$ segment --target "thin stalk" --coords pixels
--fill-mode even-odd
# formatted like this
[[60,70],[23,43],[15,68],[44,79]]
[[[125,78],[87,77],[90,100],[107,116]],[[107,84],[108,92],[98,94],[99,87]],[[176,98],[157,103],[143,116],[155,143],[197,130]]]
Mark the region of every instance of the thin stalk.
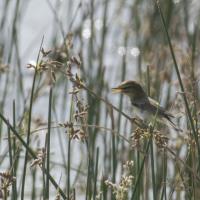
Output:
[[51,10],[57,23],[58,27],[60,30],[61,34],[63,38],[63,42],[65,39],[65,34],[66,36],[65,31],[63,25],[61,21],[58,16],[58,13],[54,6],[53,6],[51,1],[49,0],[47,0],[47,2],[49,6],[49,7]]
[[13,160],[12,151],[12,143],[10,135],[10,129],[8,126],[8,139],[9,153],[10,166],[11,172],[13,172],[12,168],[13,164]]
[[76,200],[76,192],[74,187],[73,192],[73,200]]
[[89,41],[88,56],[88,60],[89,68],[91,71],[93,67],[94,51],[94,47],[93,40],[95,39],[94,28],[94,1],[92,0],[90,0],[90,7],[91,5],[90,14],[90,22],[91,20],[90,24],[91,36]]
[[154,133],[150,132],[151,135],[150,140],[150,150],[151,154],[150,152],[151,158],[151,165],[152,179],[153,194],[153,199],[156,200],[157,199],[156,196],[156,183],[155,178],[154,163],[154,156],[153,141],[153,137],[152,139],[153,135],[152,134]]
[[[191,173],[192,179],[192,185],[191,189],[192,187],[193,197],[194,199],[198,199],[195,197],[197,197],[197,193],[196,193],[198,189],[197,190],[196,183],[197,181],[194,175]],[[192,162],[191,165],[192,163],[192,168],[194,168],[195,160],[195,152],[193,149],[192,154]],[[194,149],[194,147],[191,148]]]
[[89,159],[88,163],[87,178],[86,194],[86,200],[91,199],[89,198],[88,197],[88,196],[90,192],[88,191],[90,191],[89,187],[91,186],[91,178],[92,174],[90,173],[91,171],[90,167],[91,169],[91,160],[89,155],[88,159]]
[[172,148],[166,147],[165,148],[174,158],[173,159],[177,162],[178,161],[189,171],[193,174],[196,179],[200,182],[200,177],[193,168],[192,168],[185,162],[176,155],[177,154],[170,149]]
[[150,96],[150,77],[149,64],[147,67],[147,72],[146,81],[147,89],[146,87],[147,95]]
[[142,173],[144,166],[145,161],[148,155],[149,148],[150,146],[150,142],[151,142],[149,139],[145,152],[144,157],[142,161],[140,169],[137,177],[134,189],[132,195],[131,200],[134,200],[135,199],[136,191],[137,193],[137,188],[139,184],[139,182],[141,178]]
[[[57,133],[58,137],[59,147],[61,152],[62,162],[64,165],[65,172],[66,174],[68,173],[67,170],[67,160],[65,152],[65,140],[63,140],[62,135],[62,134],[59,128],[56,128],[58,135]],[[54,119],[55,121],[59,121],[58,118],[56,111],[55,106],[53,106],[53,113]],[[66,107],[63,102],[62,106],[63,110],[66,110]],[[65,188],[66,194],[67,192],[67,188]],[[63,119],[64,119],[64,115],[63,117],[60,118]],[[64,99],[64,94],[63,97]],[[53,128],[55,127],[50,127]],[[64,113],[63,111],[62,113]],[[55,94],[54,95],[55,97]],[[65,101],[66,103],[66,100]]]
[[164,149],[163,156],[163,188],[161,196],[161,200],[167,200],[166,184],[167,170],[167,154],[166,149]]
[[[68,157],[67,172],[67,196],[69,200],[70,198],[70,175],[71,159],[71,136],[70,134],[72,133],[69,133],[68,144],[68,154],[67,152]],[[70,114],[70,122],[74,121],[73,120],[74,108],[73,98],[73,94],[71,99]]]
[[0,30],[4,30],[3,29],[6,23],[6,19],[8,15],[9,10],[8,12],[9,4],[11,1],[4,1],[4,7],[0,10],[2,11],[1,15],[0,24]]
[[[137,152],[137,173],[136,174],[138,175],[140,171],[140,158],[141,160],[140,155],[139,149]],[[139,200],[140,196],[140,191],[141,179],[140,179],[138,184],[139,186],[137,190],[136,199]]]
[[[115,153],[116,155],[115,144],[115,135],[112,135],[112,169],[113,167],[112,174],[112,182],[115,183],[116,179],[116,171],[117,165],[116,157]],[[115,198],[112,192],[112,199],[114,200]]]
[[96,160],[95,170],[94,179],[94,187],[93,196],[93,200],[97,199],[96,198],[96,192],[97,188],[96,190],[97,181],[98,169],[99,153],[99,147],[97,147]]
[[[48,174],[50,173],[50,142],[51,126],[51,118],[52,102],[52,85],[50,88],[49,98],[49,102],[48,117],[48,124],[47,139],[47,159],[46,166]],[[50,181],[48,176],[46,176],[46,196],[45,194],[46,198],[44,199],[49,199],[49,181]]]
[[18,40],[17,36],[18,37],[16,33],[15,38],[16,36],[15,42],[16,56],[17,66],[19,78],[17,80],[17,84],[20,84],[18,85],[20,86],[16,87],[20,89],[20,92],[17,92],[18,98],[17,98],[20,102],[19,96],[20,98],[20,94],[21,95],[24,103],[25,101],[25,97],[24,88],[23,81],[24,79],[21,67],[22,66],[21,63],[20,59],[19,44]]
[[[42,40],[39,50],[38,57],[37,55],[37,60],[35,68],[34,76],[32,85],[30,101],[29,115],[28,118],[28,124],[27,141],[27,146],[29,146],[31,130],[32,111],[32,109],[34,98],[34,91],[36,79],[37,73],[37,65],[39,61],[39,56],[41,51],[44,38],[43,36]],[[28,152],[26,148],[24,163],[23,173],[22,180],[21,198],[21,200],[25,199],[24,198],[24,194],[25,184],[26,171],[28,158]]]
[[[13,133],[26,149],[29,154],[30,154],[33,159],[37,159],[37,157],[33,150],[30,148],[20,135],[8,121],[0,112],[0,117],[3,121],[10,129]],[[66,198],[65,194],[59,186],[54,179],[48,172],[46,169],[47,168],[41,168],[41,169],[45,174],[49,176],[49,179],[54,186],[60,193],[63,199],[67,199],[67,196]]]
[[[11,33],[10,50],[8,55],[8,59],[7,63],[11,64],[11,61],[13,53],[14,47],[13,49],[14,43],[15,38],[16,40],[17,28],[16,26],[19,14],[19,8],[20,0],[17,0],[16,2],[14,16],[13,15],[12,30],[11,28],[12,33]],[[2,106],[2,110],[3,109],[6,102],[6,98],[9,90],[8,88],[9,82],[9,73],[7,73],[6,76],[5,87],[3,93],[2,105],[1,104],[0,106]]]
[[[115,183],[116,179],[115,175],[116,176],[117,161],[116,156],[116,138],[115,134],[112,134],[112,182]],[[111,123],[112,129],[113,131],[115,126],[114,123],[114,119],[113,110],[111,107],[110,109]]]
[[67,194],[68,200],[70,197],[70,169],[71,163],[70,165],[71,161],[70,163],[71,157],[71,140],[69,136],[68,143],[68,157],[67,155],[68,159],[67,172]]
[[[13,176],[16,177],[17,166],[18,160],[16,156],[17,151],[16,148],[16,141],[14,136],[13,139],[13,157],[16,159],[13,164]],[[11,189],[13,190],[12,195],[12,200],[13,200],[17,199],[17,178],[12,185],[13,188]],[[15,112],[16,114],[15,103],[15,99],[13,102],[13,126],[15,130],[16,122],[16,116]]]
[[37,196],[36,195],[36,190],[37,192],[36,187],[36,168],[34,168],[31,175],[32,175],[32,185],[31,198],[33,200],[35,200]]
[[[29,146],[30,139],[31,125],[32,112],[33,98],[34,89],[36,78],[37,72],[36,68],[35,71],[33,81],[31,95],[30,105],[29,116],[28,125],[27,140],[27,146]],[[26,171],[28,159],[28,150],[26,149],[24,162],[23,173],[22,182],[21,197],[22,200],[24,199],[24,195],[25,183]]]
[[[127,54],[124,54],[122,60],[121,75],[121,82],[125,80],[126,70],[126,64]],[[124,47],[127,48],[128,36],[128,31],[126,31],[124,38]],[[123,100],[123,96],[124,95],[120,94],[119,109],[120,110],[122,110]],[[119,113],[118,118],[118,131],[120,131],[121,113]],[[117,139],[117,147],[119,143],[119,139]]]
[[106,177],[103,176],[101,179],[101,184],[100,188],[102,192],[102,196],[101,196],[103,200],[107,200],[106,196],[107,198],[108,188],[105,183]]
[[[46,179],[44,171],[46,166],[45,165],[45,156],[42,161],[42,167],[41,165],[42,171],[42,181],[43,187],[42,194],[44,199],[45,197],[46,189],[45,191],[46,185],[46,181],[45,177]],[[46,150],[47,136],[45,139],[45,150]]]
[[[188,193],[189,200],[190,199],[192,199],[192,196],[195,194],[195,188],[193,187],[194,185],[194,178],[193,174],[189,172],[188,175],[188,187],[191,188]],[[187,164],[192,168],[193,168],[193,154],[194,150],[192,146],[191,146],[188,152],[189,156],[188,154]],[[193,192],[193,195],[192,194]]]
[[[108,26],[107,27],[108,11],[108,6],[109,0],[106,0],[103,7],[103,25],[101,35],[101,43],[98,54],[98,68],[96,72],[95,84],[93,83],[91,84],[95,85],[99,85],[98,86],[96,89],[99,95],[101,96],[103,89],[104,83],[104,79],[105,69],[103,68],[104,60],[104,56],[106,41],[106,37]],[[93,105],[90,109],[91,110],[88,116],[88,122],[90,123],[94,121],[95,118],[95,123],[99,123],[100,119],[101,109],[101,104],[97,103],[93,98],[91,104],[89,100],[89,105]],[[92,137],[89,137],[90,143],[90,151],[91,157],[94,157],[93,154],[95,148],[95,144],[96,140],[97,130],[94,130],[94,132],[92,135]],[[94,117],[92,117],[94,112],[99,113]],[[93,1],[91,1],[91,7],[93,7]],[[92,36],[94,36],[94,33],[92,33]],[[89,71],[89,74],[91,74],[91,71]],[[89,96],[88,94],[88,99],[90,99]],[[90,161],[93,162],[93,160]],[[93,39],[95,38],[90,38]]]
[[[156,200],[156,186],[155,175],[154,166],[155,168],[154,163],[154,156],[153,141],[153,129],[150,129],[149,134],[150,132],[150,147],[151,163],[151,167],[152,179],[153,195],[153,199]],[[150,95],[150,75],[149,66],[147,66],[147,93],[149,97]],[[155,119],[154,121],[154,123],[153,128],[155,124]],[[155,117],[156,119],[156,116]]]
[[108,12],[108,5],[110,0],[106,0],[105,3],[103,17],[103,25],[102,30],[101,41],[101,45],[99,55],[99,65],[97,73],[97,77],[101,78],[100,79],[100,83],[102,80],[101,80],[102,78],[102,70],[104,58],[104,52],[106,41],[107,27],[108,29],[107,25],[107,21],[108,17],[107,18]]
[[159,0],[154,0],[157,6],[161,19],[167,39],[171,54],[174,64],[175,69],[178,79],[181,90],[181,91],[183,98],[184,102],[187,112],[191,127],[194,138],[197,146],[198,154],[198,170],[199,172],[200,162],[200,145],[199,145],[197,132],[196,132],[194,124],[190,110],[189,106],[185,92],[185,91],[180,74],[174,51],[172,46],[171,41],[167,28],[166,24],[161,7],[160,6]]

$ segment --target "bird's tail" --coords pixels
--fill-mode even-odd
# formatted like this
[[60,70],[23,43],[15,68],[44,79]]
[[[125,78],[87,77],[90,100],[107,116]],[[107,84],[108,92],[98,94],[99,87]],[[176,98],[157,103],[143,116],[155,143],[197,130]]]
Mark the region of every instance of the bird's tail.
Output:
[[175,123],[173,122],[171,118],[174,118],[174,116],[168,113],[165,113],[164,116],[170,123],[175,130],[179,132],[183,132],[183,130],[177,127]]

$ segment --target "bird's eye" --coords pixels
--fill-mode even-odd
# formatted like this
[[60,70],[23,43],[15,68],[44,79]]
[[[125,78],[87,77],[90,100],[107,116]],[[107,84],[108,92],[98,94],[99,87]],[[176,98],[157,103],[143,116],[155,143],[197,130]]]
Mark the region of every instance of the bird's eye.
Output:
[[127,86],[123,89],[131,89],[132,87],[131,86]]

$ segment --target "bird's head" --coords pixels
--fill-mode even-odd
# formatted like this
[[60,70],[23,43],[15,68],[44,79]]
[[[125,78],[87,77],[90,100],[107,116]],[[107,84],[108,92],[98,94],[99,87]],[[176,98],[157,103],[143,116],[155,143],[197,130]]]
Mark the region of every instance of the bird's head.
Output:
[[120,93],[125,94],[130,97],[135,99],[142,98],[146,97],[146,94],[143,89],[141,85],[135,81],[128,80],[130,81],[125,81],[123,82],[118,86],[114,88],[112,88],[112,91],[115,93]]

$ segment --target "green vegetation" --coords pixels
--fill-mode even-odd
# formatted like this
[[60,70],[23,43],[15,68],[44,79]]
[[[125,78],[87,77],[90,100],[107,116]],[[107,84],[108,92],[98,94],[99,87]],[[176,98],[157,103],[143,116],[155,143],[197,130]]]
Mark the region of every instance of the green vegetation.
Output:
[[[2,0],[0,4],[0,58],[0,199],[66,199],[73,200],[77,199],[96,200],[158,200],[185,199],[198,200],[200,196],[200,152],[199,129],[200,100],[199,87],[199,55],[198,50],[200,34],[200,3],[193,1],[182,0],[122,1],[101,0],[75,1],[55,1],[54,5],[50,0],[41,1],[41,6],[44,2],[53,19],[47,26],[53,27],[53,33],[49,41],[45,40],[49,30],[44,28],[41,37],[35,32],[36,37],[33,46],[25,46],[27,38],[21,38],[23,22],[26,9],[31,8],[30,1],[14,0],[16,1]],[[136,80],[144,86],[148,95],[160,102],[170,112],[175,116],[173,121],[182,131],[175,129],[162,121],[157,121],[157,115],[145,121],[139,118],[126,97],[120,94],[116,95],[112,93],[111,88],[128,79]],[[37,48],[35,63],[31,62],[26,56]],[[37,13],[34,9],[32,16],[37,17]],[[28,25],[37,27],[37,23]],[[46,19],[40,16],[41,22]]]

